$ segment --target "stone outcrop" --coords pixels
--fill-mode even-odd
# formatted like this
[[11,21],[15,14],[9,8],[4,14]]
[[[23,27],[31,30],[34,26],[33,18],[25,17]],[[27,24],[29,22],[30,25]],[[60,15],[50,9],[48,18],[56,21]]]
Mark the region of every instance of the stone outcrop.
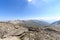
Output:
[[27,28],[16,25],[10,23],[2,22],[0,24],[0,36],[1,38],[9,36],[21,35],[20,34],[26,31],[28,31]]

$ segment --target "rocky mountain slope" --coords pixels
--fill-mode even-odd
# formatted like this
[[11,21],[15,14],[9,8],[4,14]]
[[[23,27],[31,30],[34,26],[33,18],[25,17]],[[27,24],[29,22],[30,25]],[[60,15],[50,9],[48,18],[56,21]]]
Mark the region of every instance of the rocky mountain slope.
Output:
[[[19,21],[8,21],[8,22],[0,22],[0,40],[60,40],[60,27],[55,27],[53,26],[53,27],[44,27],[42,26],[42,27],[34,27],[32,26],[32,27],[29,27],[30,26],[30,24],[33,25],[33,23],[35,23],[34,25],[37,25],[38,23],[42,23],[40,21],[33,21],[33,20],[27,21],[27,23],[30,23],[30,24],[26,24],[29,25],[29,26],[23,25],[19,23],[26,23],[26,21],[23,21],[23,22],[19,20]],[[39,22],[37,23],[37,22]],[[44,23],[46,23],[44,22]],[[36,23],[35,22],[36,22]],[[41,25],[40,25],[41,26]],[[26,27],[25,27],[26,26]]]
[[[0,38],[0,40],[60,40],[60,31],[56,30],[52,28],[28,28],[28,31],[25,31],[20,34],[16,35],[12,34],[14,35],[10,35],[10,33],[6,38],[6,36],[2,38]],[[21,29],[20,28],[20,30],[21,30]],[[14,32],[14,31],[13,30],[13,32]],[[20,33],[20,32],[19,31],[19,33]]]
[[9,36],[19,35],[20,34],[24,32],[24,31],[28,31],[27,28],[16,25],[10,23],[4,22],[0,22],[0,37],[3,38]]

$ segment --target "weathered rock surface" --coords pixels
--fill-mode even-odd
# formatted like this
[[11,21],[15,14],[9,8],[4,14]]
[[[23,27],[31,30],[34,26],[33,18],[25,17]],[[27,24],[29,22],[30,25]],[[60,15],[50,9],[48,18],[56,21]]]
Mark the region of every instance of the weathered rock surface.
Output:
[[16,25],[10,23],[2,22],[0,24],[0,37],[5,37],[10,36],[14,35],[12,36],[19,35],[24,32],[27,31],[28,31],[27,28]]
[[20,38],[16,37],[9,37],[2,39],[0,37],[0,40],[22,40]]
[[[23,27],[16,24],[14,24],[6,22],[0,22],[0,40],[60,40],[60,30],[59,32],[58,28],[54,27],[40,27],[42,28],[38,27],[40,28],[34,27],[36,28],[32,27]],[[60,28],[59,27],[59,29],[60,29]]]

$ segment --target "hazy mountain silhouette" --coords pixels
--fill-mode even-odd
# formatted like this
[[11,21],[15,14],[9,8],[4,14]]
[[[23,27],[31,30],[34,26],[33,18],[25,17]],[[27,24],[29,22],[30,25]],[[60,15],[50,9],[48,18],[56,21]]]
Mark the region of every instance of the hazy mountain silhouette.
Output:
[[51,25],[56,27],[60,27],[60,20],[53,22]]
[[45,26],[49,26],[49,23],[44,21],[38,20],[16,20],[12,21],[7,21],[14,24],[19,24],[21,26],[32,27],[38,27]]

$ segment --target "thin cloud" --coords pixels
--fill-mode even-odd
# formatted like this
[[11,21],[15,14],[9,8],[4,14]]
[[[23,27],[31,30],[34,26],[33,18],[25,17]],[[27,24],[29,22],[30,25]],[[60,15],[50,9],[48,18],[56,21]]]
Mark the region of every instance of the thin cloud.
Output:
[[45,21],[49,20],[47,21],[54,20],[60,20],[60,17],[41,17],[37,18],[33,18],[23,19],[26,20],[31,20],[29,19],[36,20],[47,20]]
[[35,6],[36,7],[41,7],[48,4],[52,2],[55,2],[57,0],[30,0],[28,3]]

